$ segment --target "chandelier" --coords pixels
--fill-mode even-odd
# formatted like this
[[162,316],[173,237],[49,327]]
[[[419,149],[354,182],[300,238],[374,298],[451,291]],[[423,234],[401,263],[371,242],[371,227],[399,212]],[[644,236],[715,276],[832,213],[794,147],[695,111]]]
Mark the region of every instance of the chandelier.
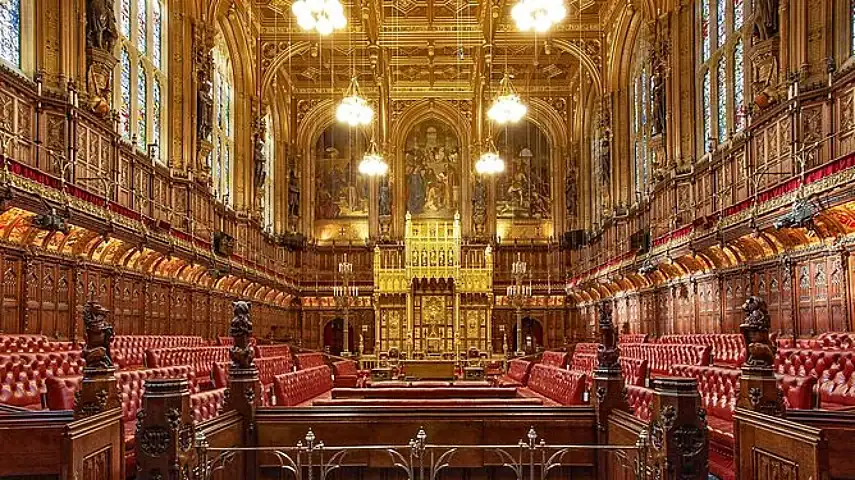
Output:
[[518,28],[523,31],[528,31],[545,32],[564,18],[567,14],[567,10],[562,0],[519,0],[517,4],[512,8],[511,14]]
[[496,151],[491,140],[488,139],[488,148],[475,163],[475,169],[478,174],[487,175],[493,175],[501,173],[505,170],[505,162]]
[[375,141],[372,140],[368,151],[364,155],[358,167],[360,173],[367,176],[374,177],[384,176],[387,172],[389,167],[381,154],[378,150]]
[[360,95],[358,83],[355,76],[353,77],[344,97],[337,107],[336,113],[336,117],[339,122],[348,124],[352,127],[366,125],[372,121],[373,115],[373,110],[368,103],[367,100]]
[[334,30],[344,28],[347,24],[342,4],[337,0],[297,0],[292,3],[292,12],[296,16],[298,25],[305,30],[315,30],[321,35],[330,35]]
[[506,72],[500,83],[499,92],[493,103],[487,112],[490,119],[499,124],[516,123],[524,117],[527,111],[527,107],[522,103],[520,97],[514,89],[509,75]]

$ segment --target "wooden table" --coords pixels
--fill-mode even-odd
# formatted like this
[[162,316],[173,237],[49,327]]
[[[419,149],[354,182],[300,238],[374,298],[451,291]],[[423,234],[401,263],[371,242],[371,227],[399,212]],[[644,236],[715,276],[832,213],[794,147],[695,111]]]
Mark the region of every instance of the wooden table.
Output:
[[401,362],[404,369],[405,376],[409,379],[423,379],[446,380],[451,380],[455,379],[455,372],[456,362],[452,360],[406,360]]

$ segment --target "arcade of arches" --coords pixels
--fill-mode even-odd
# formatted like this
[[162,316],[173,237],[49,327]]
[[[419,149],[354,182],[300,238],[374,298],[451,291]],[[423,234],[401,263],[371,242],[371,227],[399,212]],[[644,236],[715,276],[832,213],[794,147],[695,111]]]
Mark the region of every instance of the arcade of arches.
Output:
[[[750,296],[763,298],[771,335],[788,348],[828,346],[823,334],[855,332],[855,2],[835,0],[342,0],[346,25],[326,36],[296,20],[302,5],[340,4],[327,0],[0,0],[0,336],[45,335],[50,342],[86,342],[85,309],[94,302],[104,307],[117,336],[190,336],[212,341],[229,335],[234,301],[251,301],[252,327],[258,342],[358,359],[366,372],[393,355],[402,361],[479,358],[508,374],[509,358],[567,351],[572,372],[575,345],[601,341],[601,317],[610,313],[616,334],[648,343],[705,334],[710,344],[738,337]],[[812,371],[813,408],[841,395],[846,409],[855,404],[851,363],[838,371]],[[514,21],[517,4],[563,4],[566,16],[545,31],[522,31]],[[518,122],[500,123],[491,109],[499,96],[510,91],[528,110]],[[732,410],[730,456],[710,451],[711,472],[722,478],[739,471],[749,453],[733,456]],[[363,126],[343,123],[340,101],[357,93],[373,115]],[[753,461],[790,465],[790,456],[757,448]],[[369,153],[382,158],[386,174],[370,175],[361,161]],[[505,167],[498,173],[484,172],[483,154],[497,154]],[[802,364],[777,374],[810,378]],[[587,403],[597,347],[588,358]]]

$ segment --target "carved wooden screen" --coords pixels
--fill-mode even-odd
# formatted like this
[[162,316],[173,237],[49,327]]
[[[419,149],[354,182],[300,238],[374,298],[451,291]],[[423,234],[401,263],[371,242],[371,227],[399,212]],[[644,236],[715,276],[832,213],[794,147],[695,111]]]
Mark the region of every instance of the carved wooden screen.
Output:
[[754,292],[766,300],[771,320],[771,331],[792,334],[794,328],[792,302],[792,283],[788,267],[775,264],[760,270],[756,272]]
[[844,292],[843,280],[845,275],[842,259],[836,255],[828,257],[807,261],[796,264],[798,305],[799,313],[799,333],[812,335],[823,332],[844,330],[845,325]]
[[488,308],[486,304],[486,298],[476,304],[473,298],[473,303],[466,302],[462,302],[466,307],[461,306],[460,313],[460,323],[462,327],[460,334],[461,341],[460,350],[462,351],[474,347],[482,351],[487,351],[487,342]]
[[748,273],[743,273],[725,277],[724,280],[725,289],[724,294],[724,314],[722,328],[722,333],[735,333],[739,331],[739,327],[744,317],[742,306],[747,296],[751,294],[750,278]]
[[413,337],[414,351],[429,354],[434,354],[454,351],[454,298],[450,295],[414,295],[413,300]]
[[698,322],[699,332],[712,333],[718,333],[722,330],[720,321],[721,315],[719,297],[718,281],[715,277],[704,279],[699,281],[697,285]]
[[380,311],[380,352],[385,352],[392,348],[396,348],[400,351],[405,351],[406,347],[404,336],[407,326],[407,315],[405,302],[403,296],[390,296],[383,299]]

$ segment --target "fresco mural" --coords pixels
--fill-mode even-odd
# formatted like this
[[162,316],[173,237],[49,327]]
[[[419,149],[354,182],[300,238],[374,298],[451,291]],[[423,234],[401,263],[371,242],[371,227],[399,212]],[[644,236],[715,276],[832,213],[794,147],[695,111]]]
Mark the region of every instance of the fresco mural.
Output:
[[368,199],[369,185],[366,177],[358,173],[358,165],[368,143],[366,136],[361,131],[342,125],[335,124],[327,128],[319,137],[315,145],[314,157],[315,165],[315,218],[319,220],[354,218],[365,218],[368,214]]
[[413,216],[432,217],[450,217],[458,210],[460,202],[460,155],[459,140],[455,132],[448,124],[436,119],[426,119],[413,127],[407,135],[404,146],[406,176],[405,181],[407,196],[407,209]]
[[501,156],[506,162],[506,172],[497,178],[497,214],[499,218],[524,219],[550,219],[552,202],[549,179],[550,153],[548,140],[538,127],[530,122],[524,121],[502,130],[497,137],[497,147]]

